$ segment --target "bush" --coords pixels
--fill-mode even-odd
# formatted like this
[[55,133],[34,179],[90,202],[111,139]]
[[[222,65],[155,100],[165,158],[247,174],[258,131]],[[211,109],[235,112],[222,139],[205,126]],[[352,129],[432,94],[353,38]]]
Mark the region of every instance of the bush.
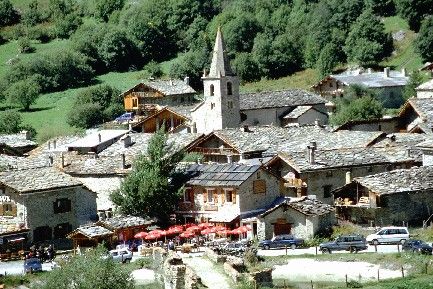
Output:
[[148,73],[149,75],[149,77],[158,78],[159,78],[163,76],[163,73],[161,65],[154,61],[149,62],[144,68]]
[[26,111],[28,111],[31,105],[34,104],[40,93],[41,89],[37,81],[33,77],[28,79],[22,80],[14,83],[6,90],[6,95],[10,103],[18,104],[21,107]]
[[0,2],[0,27],[10,25],[15,23],[18,22],[19,18],[19,14],[17,12],[14,8],[10,0],[3,0],[1,1]]
[[31,136],[34,137],[36,136],[36,132],[34,128],[28,125],[23,125],[22,123],[22,119],[21,114],[15,111],[7,111],[5,112],[1,112],[0,115],[0,133],[5,134],[12,134],[22,132],[20,131],[25,130],[29,131]]
[[45,27],[40,25],[33,27],[28,29],[28,30],[27,34],[30,39],[38,40],[41,43],[47,43],[53,39],[55,38],[51,30],[51,29]]
[[75,127],[82,128],[90,128],[94,126],[103,122],[104,116],[101,105],[97,103],[82,103],[84,104],[74,106],[74,108],[68,113],[67,120],[68,124]]
[[26,37],[23,37],[18,40],[19,53],[31,53],[35,51],[35,49],[31,44],[30,40]]
[[78,28],[83,22],[82,23],[82,18],[77,15],[73,13],[65,16],[66,17],[61,18],[56,22],[55,27],[55,33],[58,38],[66,39],[70,37]]

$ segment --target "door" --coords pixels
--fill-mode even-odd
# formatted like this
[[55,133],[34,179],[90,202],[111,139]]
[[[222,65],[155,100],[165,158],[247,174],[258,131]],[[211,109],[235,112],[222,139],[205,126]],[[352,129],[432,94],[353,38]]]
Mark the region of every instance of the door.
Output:
[[276,235],[290,234],[291,230],[291,224],[289,223],[275,223],[274,226],[274,235],[278,236]]
[[37,227],[33,232],[33,242],[37,242],[47,240],[51,240],[52,238],[52,231],[51,227],[47,226],[43,226],[41,227]]

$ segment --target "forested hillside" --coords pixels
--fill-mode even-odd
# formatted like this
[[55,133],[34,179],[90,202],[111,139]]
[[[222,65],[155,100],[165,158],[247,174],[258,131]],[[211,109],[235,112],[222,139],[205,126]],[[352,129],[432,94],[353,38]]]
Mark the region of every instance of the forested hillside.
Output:
[[[263,79],[260,83],[274,87],[269,80],[306,73],[302,78],[312,81],[335,70],[351,65],[375,67],[383,65],[409,66],[413,69],[423,61],[432,60],[432,39],[433,21],[428,16],[433,14],[433,0],[266,0],[138,0],[134,1],[116,0],[0,0],[0,97],[3,101],[3,110],[22,109],[25,123],[33,115],[38,132],[47,125],[44,113],[52,115],[61,130],[71,131],[66,122],[69,107],[83,111],[104,110],[103,118],[109,119],[122,110],[115,98],[100,103],[91,99],[75,98],[84,87],[106,82],[121,91],[145,77],[190,77],[192,86],[201,89],[200,77],[204,68],[208,67],[216,28],[221,25],[234,68],[248,89],[261,89],[260,85],[248,84]],[[393,39],[391,33],[403,29],[405,34],[402,40]],[[279,88],[292,85],[282,82]],[[106,88],[110,95],[114,89]]]

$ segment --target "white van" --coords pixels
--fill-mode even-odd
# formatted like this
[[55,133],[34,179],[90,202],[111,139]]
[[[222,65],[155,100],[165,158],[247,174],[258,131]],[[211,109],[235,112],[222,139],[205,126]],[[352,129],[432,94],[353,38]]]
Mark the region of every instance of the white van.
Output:
[[409,239],[409,235],[408,228],[406,227],[384,227],[374,234],[371,234],[366,237],[366,239],[369,244],[373,244],[376,245],[385,243],[389,244],[396,243],[394,244],[399,243],[403,244],[405,241]]

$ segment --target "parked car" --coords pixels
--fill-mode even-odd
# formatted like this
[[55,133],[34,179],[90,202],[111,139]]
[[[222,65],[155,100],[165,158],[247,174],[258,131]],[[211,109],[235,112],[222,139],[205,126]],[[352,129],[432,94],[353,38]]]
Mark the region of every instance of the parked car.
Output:
[[225,254],[238,256],[243,254],[244,253],[246,249],[246,245],[241,242],[231,242],[229,243],[228,243],[221,248],[221,251]]
[[333,241],[320,244],[320,250],[324,253],[332,253],[332,251],[349,251],[355,253],[359,251],[366,250],[368,247],[366,240],[363,236],[359,235],[347,235],[343,236],[339,236]]
[[387,243],[388,244],[395,244],[399,243],[404,244],[409,238],[409,232],[407,227],[384,227],[374,234],[372,234],[368,235],[366,239],[369,244],[373,244],[375,245]]
[[261,241],[258,246],[266,250],[268,249],[275,248],[283,248],[287,247],[293,249],[300,246],[304,243],[303,239],[296,238],[292,235],[276,235],[278,236],[274,236],[271,240],[267,240]]
[[28,273],[41,272],[42,270],[42,265],[41,261],[37,258],[29,258],[24,260],[24,273]]
[[135,115],[131,112],[127,112],[116,118],[115,119],[116,122],[122,123],[124,122],[133,120],[134,116]]
[[132,259],[133,254],[132,253],[128,248],[123,248],[119,249],[116,249],[109,251],[109,253],[112,258],[115,262],[127,263],[131,261]]
[[403,251],[406,251],[415,252],[428,255],[432,255],[433,249],[433,247],[421,240],[417,240],[411,239],[404,243],[402,247]]

